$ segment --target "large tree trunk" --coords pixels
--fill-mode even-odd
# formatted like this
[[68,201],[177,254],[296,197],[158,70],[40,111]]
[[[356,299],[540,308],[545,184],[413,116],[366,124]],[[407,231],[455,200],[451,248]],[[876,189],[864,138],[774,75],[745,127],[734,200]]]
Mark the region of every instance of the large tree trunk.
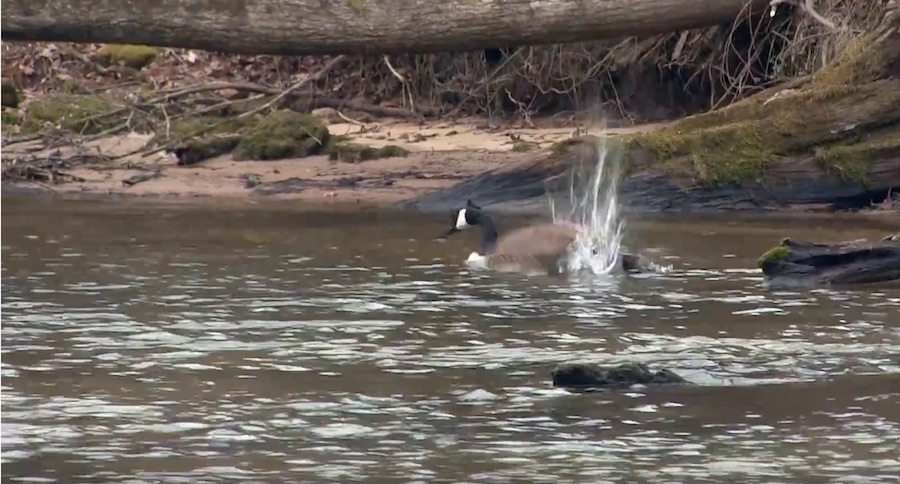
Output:
[[668,32],[712,25],[731,20],[750,5],[766,5],[764,0],[527,0],[222,0],[2,0],[2,40],[127,43],[253,54],[415,53],[463,50],[531,44],[556,43]]

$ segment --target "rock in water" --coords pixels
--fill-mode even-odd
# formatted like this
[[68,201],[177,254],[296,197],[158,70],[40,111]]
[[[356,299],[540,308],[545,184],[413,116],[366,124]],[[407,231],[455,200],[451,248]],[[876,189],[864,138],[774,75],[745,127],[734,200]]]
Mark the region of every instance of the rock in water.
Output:
[[627,387],[636,384],[686,383],[684,379],[672,372],[664,369],[656,372],[651,371],[647,366],[641,363],[627,363],[612,367],[601,367],[593,365],[575,363],[560,365],[552,373],[553,385],[557,387],[578,388]]
[[649,260],[640,255],[624,253],[621,256],[621,267],[624,272],[629,273],[640,273],[651,272],[653,271],[653,267]]
[[892,281],[900,279],[900,242],[893,236],[888,236],[878,243],[873,244],[862,241],[853,241],[834,244],[820,244],[784,239],[779,246],[774,247],[761,256],[758,263],[767,279],[784,280],[809,284],[853,284]]

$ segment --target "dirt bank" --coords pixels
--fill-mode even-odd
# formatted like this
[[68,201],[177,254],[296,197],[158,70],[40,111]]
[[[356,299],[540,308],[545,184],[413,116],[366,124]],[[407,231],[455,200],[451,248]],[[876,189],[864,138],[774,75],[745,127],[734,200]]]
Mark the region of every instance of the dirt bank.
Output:
[[331,160],[325,155],[264,161],[237,161],[231,154],[216,157],[190,166],[179,166],[173,155],[159,152],[146,156],[131,153],[137,151],[151,139],[149,135],[132,134],[100,138],[81,145],[42,150],[37,142],[18,144],[2,150],[4,165],[18,158],[39,158],[76,151],[102,155],[105,161],[80,164],[58,169],[62,183],[47,183],[28,181],[4,182],[4,191],[23,190],[46,191],[66,196],[120,195],[174,199],[241,199],[264,198],[287,199],[319,204],[383,206],[419,197],[454,185],[490,170],[502,169],[546,158],[552,145],[578,134],[617,134],[652,129],[650,125],[633,128],[575,130],[565,127],[517,128],[492,125],[489,121],[475,119],[456,123],[414,123],[387,119],[361,125],[345,122],[328,124],[329,132],[345,137],[352,142],[374,147],[396,145],[408,151],[407,155],[353,163]]

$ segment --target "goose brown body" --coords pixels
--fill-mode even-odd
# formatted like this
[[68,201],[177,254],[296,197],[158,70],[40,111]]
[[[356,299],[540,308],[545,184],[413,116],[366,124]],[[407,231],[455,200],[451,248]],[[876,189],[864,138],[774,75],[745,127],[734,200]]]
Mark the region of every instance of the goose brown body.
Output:
[[580,227],[572,223],[554,223],[537,225],[519,228],[499,238],[494,252],[485,255],[485,265],[491,269],[504,272],[547,273],[558,273],[560,265],[565,263],[570,246],[575,241]]
[[447,236],[471,226],[480,226],[482,233],[482,246],[477,252],[473,252],[466,261],[470,266],[505,272],[515,272],[557,274],[566,263],[571,245],[576,239],[582,228],[576,224],[567,222],[540,224],[519,228],[499,237],[492,218],[469,200],[466,207],[458,211],[454,218],[454,223]]

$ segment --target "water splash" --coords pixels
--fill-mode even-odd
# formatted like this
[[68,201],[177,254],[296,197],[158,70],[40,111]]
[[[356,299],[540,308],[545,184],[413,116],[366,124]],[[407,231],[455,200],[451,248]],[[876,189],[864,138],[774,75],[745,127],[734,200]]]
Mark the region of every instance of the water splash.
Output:
[[597,160],[585,160],[579,156],[578,163],[571,171],[569,182],[569,213],[564,215],[559,214],[551,198],[551,211],[555,222],[567,221],[578,224],[584,228],[570,249],[567,271],[571,273],[587,271],[594,274],[607,274],[613,271],[617,264],[622,246],[624,222],[620,217],[618,201],[618,183],[620,172],[618,159],[610,150],[605,139],[601,137],[596,143]]

